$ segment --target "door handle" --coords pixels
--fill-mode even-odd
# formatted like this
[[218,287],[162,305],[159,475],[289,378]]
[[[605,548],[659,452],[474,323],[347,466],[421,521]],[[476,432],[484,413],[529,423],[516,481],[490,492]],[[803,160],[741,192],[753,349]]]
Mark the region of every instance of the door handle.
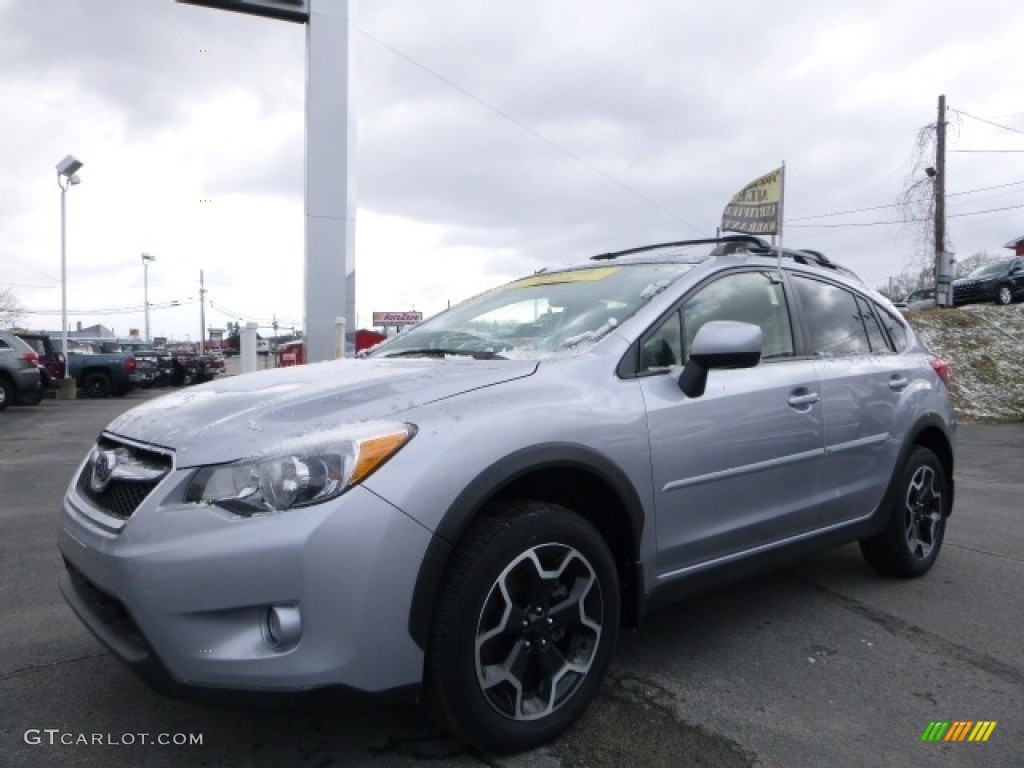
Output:
[[910,384],[909,379],[899,374],[894,374],[889,381],[889,387],[895,391],[900,391],[906,388]]
[[819,401],[820,397],[818,393],[812,392],[805,388],[801,388],[793,391],[789,397],[788,402],[791,407],[802,409]]

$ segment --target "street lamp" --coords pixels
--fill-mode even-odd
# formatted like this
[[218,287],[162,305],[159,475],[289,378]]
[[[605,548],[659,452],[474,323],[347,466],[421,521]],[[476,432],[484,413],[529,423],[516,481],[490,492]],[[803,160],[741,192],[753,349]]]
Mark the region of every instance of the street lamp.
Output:
[[149,311],[150,305],[148,299],[148,267],[150,262],[155,261],[155,256],[147,253],[142,253],[141,257],[144,267],[144,293],[145,315],[145,339],[147,343],[150,342],[150,324]]
[[83,163],[73,156],[68,155],[56,165],[58,185],[61,190],[61,280],[62,302],[61,318],[62,330],[62,351],[65,360],[64,371],[64,376],[59,393],[62,398],[73,399],[75,393],[73,380],[69,378],[68,338],[66,300],[66,192],[69,187],[81,183],[76,173],[83,167]]

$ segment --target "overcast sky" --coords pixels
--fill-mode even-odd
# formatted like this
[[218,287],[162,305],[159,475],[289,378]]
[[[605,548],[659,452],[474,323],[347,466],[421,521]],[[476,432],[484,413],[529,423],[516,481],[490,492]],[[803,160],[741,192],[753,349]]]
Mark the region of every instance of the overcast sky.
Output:
[[[787,162],[785,245],[821,249],[877,287],[910,264],[921,247],[921,226],[875,223],[901,220],[900,193],[914,177],[918,132],[935,121],[938,94],[948,95],[951,150],[1024,150],[1024,14],[1013,0],[881,0],[723,3],[711,0],[359,0],[353,0],[357,136],[357,317],[367,327],[371,311],[417,309],[429,314],[488,287],[536,269],[634,245],[713,235],[727,201],[745,183]],[[11,285],[29,313],[24,324],[56,330],[60,324],[60,198],[54,165],[69,152],[83,161],[82,183],[68,191],[68,302],[71,322],[102,323],[122,335],[143,325],[143,251],[157,256],[149,270],[152,335],[199,337],[198,278],[203,268],[208,291],[207,326],[222,327],[232,318],[301,326],[303,314],[303,135],[305,33],[302,26],[159,0],[0,0],[0,286]],[[948,156],[949,233],[957,257],[1002,250],[1004,243],[1024,233],[1024,153],[951,151]]]

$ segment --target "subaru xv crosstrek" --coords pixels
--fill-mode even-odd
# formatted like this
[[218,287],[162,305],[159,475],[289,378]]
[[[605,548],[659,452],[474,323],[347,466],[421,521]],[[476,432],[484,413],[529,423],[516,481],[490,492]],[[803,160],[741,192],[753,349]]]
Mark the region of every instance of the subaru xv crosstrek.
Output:
[[598,691],[621,627],[635,627],[646,612],[678,598],[824,548],[857,542],[870,566],[893,577],[920,577],[936,562],[953,502],[955,420],[943,361],[933,358],[893,305],[818,252],[772,249],[756,237],[736,236],[605,253],[579,265],[536,273],[470,299],[378,346],[365,357],[246,374],[149,401],[117,418],[105,429],[69,484],[59,525],[63,594],[83,622],[116,654],[159,689],[179,696],[226,690],[257,695],[339,687],[367,692],[415,689],[446,730],[489,751],[519,750],[541,744],[571,725]]

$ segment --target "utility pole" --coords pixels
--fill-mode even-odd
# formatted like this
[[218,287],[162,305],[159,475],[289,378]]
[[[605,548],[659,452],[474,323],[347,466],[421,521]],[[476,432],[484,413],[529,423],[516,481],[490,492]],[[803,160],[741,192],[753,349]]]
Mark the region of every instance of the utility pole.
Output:
[[200,298],[200,323],[201,327],[200,331],[200,353],[205,352],[205,338],[206,334],[205,325],[205,295],[206,291],[204,285],[204,276],[202,268],[200,271],[200,288],[199,292]]
[[947,268],[945,216],[946,119],[946,99],[944,94],[938,97],[938,111],[936,127],[936,153],[934,171],[934,247],[935,254],[934,271],[937,298],[939,306],[952,306],[951,285],[951,269]]

